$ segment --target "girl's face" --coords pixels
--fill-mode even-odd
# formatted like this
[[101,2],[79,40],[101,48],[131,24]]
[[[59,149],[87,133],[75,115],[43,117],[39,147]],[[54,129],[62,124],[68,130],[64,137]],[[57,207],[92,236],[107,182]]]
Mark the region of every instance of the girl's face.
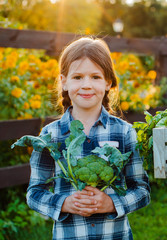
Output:
[[94,62],[92,61],[88,58],[83,58],[73,62],[70,66],[67,77],[61,75],[62,85],[63,89],[68,92],[68,93],[73,105],[73,108],[77,109],[77,111],[82,110],[90,110],[101,109],[102,101],[106,91],[110,90],[111,85],[105,80],[104,73],[101,67]]

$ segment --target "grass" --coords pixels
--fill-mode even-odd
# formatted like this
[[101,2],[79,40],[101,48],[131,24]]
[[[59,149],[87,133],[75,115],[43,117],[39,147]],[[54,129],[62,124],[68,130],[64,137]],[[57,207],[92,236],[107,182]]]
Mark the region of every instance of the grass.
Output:
[[166,240],[167,238],[166,220],[167,216],[167,203],[164,203],[152,201],[149,206],[146,207],[133,213],[129,214],[129,219],[133,234],[134,238],[134,240],[138,240],[142,239],[143,240]]
[[49,221],[49,222],[44,225],[39,225],[31,227],[31,230],[23,229],[19,229],[21,230],[16,233],[12,233],[7,236],[6,236],[5,240],[37,240],[51,240],[52,238],[52,229],[53,223]]

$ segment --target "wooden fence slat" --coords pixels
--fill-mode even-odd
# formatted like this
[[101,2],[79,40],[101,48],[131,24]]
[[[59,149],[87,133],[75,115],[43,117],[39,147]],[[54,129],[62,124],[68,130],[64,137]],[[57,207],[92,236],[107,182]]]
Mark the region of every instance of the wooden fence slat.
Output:
[[38,119],[30,119],[20,120],[16,120],[0,121],[0,140],[4,140],[15,139],[22,137],[24,135],[38,135],[40,130],[41,123],[41,119],[39,118],[40,119],[36,118]]
[[[6,28],[0,28],[0,46],[3,47],[24,48],[33,49],[44,49],[51,53],[52,51],[52,55],[60,53],[60,52],[65,45],[82,35],[70,33],[63,33],[46,31],[26,30],[22,30]],[[167,39],[165,38],[152,39],[136,38],[120,38],[108,36],[104,37],[105,36],[98,36],[104,39],[112,52],[122,52],[129,51],[138,53],[149,54],[156,54],[167,55]]]
[[25,164],[24,164],[16,166],[12,166],[8,167],[0,168],[0,188],[4,188],[13,186],[17,185],[26,184],[29,182],[30,174],[30,167],[29,163]]

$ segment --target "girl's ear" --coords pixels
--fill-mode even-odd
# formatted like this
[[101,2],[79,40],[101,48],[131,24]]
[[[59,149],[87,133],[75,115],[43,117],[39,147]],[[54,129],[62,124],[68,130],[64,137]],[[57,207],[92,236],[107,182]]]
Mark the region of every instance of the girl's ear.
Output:
[[106,89],[104,90],[109,91],[112,86],[112,82],[109,83],[108,81],[106,84]]
[[62,74],[61,73],[60,78],[62,86],[62,89],[65,91],[67,91],[66,84],[66,77]]

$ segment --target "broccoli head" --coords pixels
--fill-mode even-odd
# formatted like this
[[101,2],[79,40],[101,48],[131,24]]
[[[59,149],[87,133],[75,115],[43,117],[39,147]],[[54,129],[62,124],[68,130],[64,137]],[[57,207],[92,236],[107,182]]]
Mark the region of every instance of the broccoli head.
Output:
[[101,158],[97,156],[93,155],[91,155],[78,159],[77,164],[77,166],[73,167],[73,171],[75,175],[76,178],[85,183],[88,185],[95,187],[99,185],[99,186],[103,184],[104,183],[108,183],[114,177],[114,173],[113,169],[109,166],[108,167],[108,162]]

